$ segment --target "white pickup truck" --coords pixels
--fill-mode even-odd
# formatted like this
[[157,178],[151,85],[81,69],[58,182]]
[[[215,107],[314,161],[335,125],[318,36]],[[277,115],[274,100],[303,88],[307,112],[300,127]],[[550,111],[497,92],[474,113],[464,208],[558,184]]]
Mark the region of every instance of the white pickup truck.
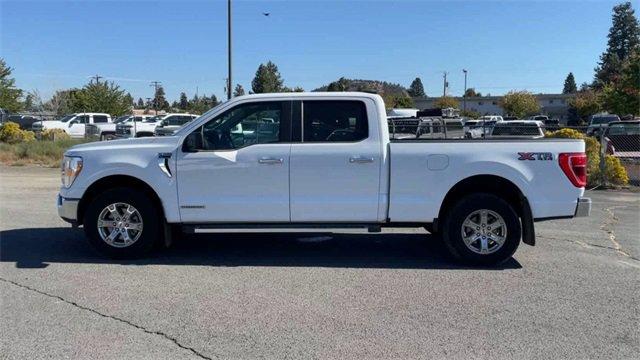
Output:
[[156,243],[169,244],[176,229],[193,233],[238,232],[323,232],[351,230],[380,231],[381,227],[422,227],[441,236],[454,256],[470,263],[494,264],[510,258],[521,241],[531,245],[535,242],[533,222],[538,221],[589,215],[591,200],[583,197],[586,180],[585,143],[581,140],[561,139],[511,140],[390,140],[383,99],[378,95],[345,92],[341,93],[289,93],[240,96],[221,104],[183,127],[172,136],[133,139],[77,145],[66,152],[62,167],[62,185],[57,202],[59,216],[77,226],[82,224],[90,243],[111,257],[135,257],[150,251]]
[[86,136],[96,138],[101,141],[108,140],[112,140],[116,138],[116,127],[119,125],[123,125],[135,127],[135,124],[138,124],[146,120],[155,117],[151,115],[124,115],[117,118],[112,122],[106,123],[102,123],[86,124]]
[[[120,138],[143,137],[149,137],[155,135],[157,127],[163,127],[167,125],[184,124],[192,120],[197,117],[197,115],[178,113],[168,113],[170,114],[160,115],[144,119],[142,122],[130,123],[122,123],[116,125],[116,137]],[[168,135],[172,133],[180,126],[172,126],[171,131],[167,131]],[[164,131],[161,135],[165,135]]]
[[81,138],[85,137],[86,129],[86,125],[91,124],[112,123],[111,115],[104,113],[77,113],[67,115],[57,120],[53,120],[37,121],[32,124],[32,130],[35,132],[40,132],[51,129],[61,129],[67,133],[71,138]]

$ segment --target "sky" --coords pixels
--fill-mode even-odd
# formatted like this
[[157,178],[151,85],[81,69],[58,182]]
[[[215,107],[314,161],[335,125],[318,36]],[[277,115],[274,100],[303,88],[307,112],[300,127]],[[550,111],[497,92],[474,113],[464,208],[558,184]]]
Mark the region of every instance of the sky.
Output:
[[[573,72],[577,83],[590,82],[600,54],[605,50],[612,9],[616,1],[363,1],[261,1],[233,0],[233,81],[249,90],[258,65],[271,60],[277,65],[287,86],[311,90],[342,77],[381,80],[408,86],[415,77],[421,77],[428,96],[441,96],[443,91],[443,72],[448,72],[449,95],[461,95],[464,88],[463,68],[468,70],[468,85],[485,94],[500,95],[514,89],[542,93],[560,93],[567,73]],[[115,82],[137,98],[153,97],[151,82],[160,80],[171,102],[184,90],[190,98],[197,92],[225,99],[224,85],[227,74],[227,21],[226,0],[194,1],[0,1],[0,55],[14,70],[17,86],[27,91],[37,90],[45,101],[57,89],[81,87],[97,74]]]

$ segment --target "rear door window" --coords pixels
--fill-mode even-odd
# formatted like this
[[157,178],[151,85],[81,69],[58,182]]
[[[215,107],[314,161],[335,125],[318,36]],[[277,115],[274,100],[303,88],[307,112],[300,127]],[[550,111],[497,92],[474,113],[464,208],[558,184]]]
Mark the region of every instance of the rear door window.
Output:
[[93,117],[94,123],[104,123],[108,122],[108,120],[107,116],[103,115],[94,115]]
[[352,142],[362,140],[368,138],[368,122],[365,104],[361,101],[353,101],[332,100],[328,101],[303,101],[303,125],[302,129],[303,137],[303,142]]

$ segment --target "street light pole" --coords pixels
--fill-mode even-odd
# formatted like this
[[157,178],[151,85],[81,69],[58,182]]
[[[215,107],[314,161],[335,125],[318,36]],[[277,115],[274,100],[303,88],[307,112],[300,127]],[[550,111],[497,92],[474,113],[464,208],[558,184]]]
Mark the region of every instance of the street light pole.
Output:
[[231,21],[232,17],[231,12],[231,0],[227,0],[228,10],[228,67],[227,90],[227,100],[231,99],[232,95],[232,25]]
[[465,69],[463,69],[464,77],[464,84],[463,103],[463,112],[466,112],[466,106],[467,88],[467,75],[468,71]]

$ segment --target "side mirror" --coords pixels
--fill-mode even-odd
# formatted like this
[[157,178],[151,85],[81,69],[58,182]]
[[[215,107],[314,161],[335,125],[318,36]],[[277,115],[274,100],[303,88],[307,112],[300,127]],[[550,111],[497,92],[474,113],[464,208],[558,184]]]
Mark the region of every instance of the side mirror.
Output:
[[197,130],[189,134],[184,140],[182,148],[183,152],[197,152],[199,140],[201,140],[201,136],[200,129]]

